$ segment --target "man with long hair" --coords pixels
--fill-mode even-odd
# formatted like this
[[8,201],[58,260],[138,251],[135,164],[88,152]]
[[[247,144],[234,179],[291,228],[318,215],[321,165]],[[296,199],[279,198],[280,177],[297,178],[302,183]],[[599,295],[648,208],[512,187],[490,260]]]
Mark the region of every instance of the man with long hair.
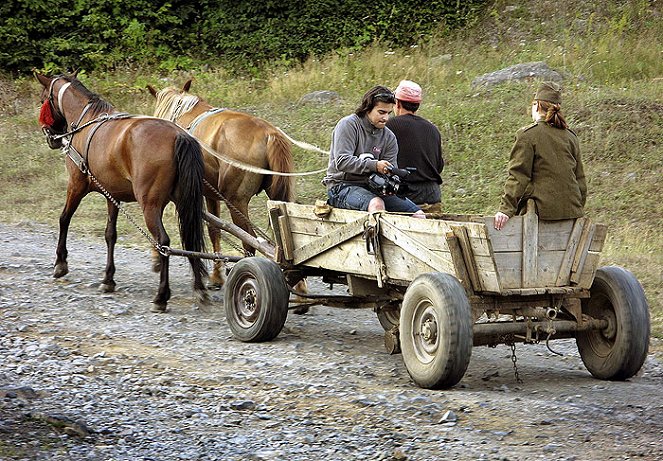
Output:
[[359,106],[354,113],[343,118],[338,122],[333,132],[327,173],[322,182],[327,188],[329,204],[335,207],[373,212],[382,210],[409,213],[415,217],[426,218],[422,210],[410,200],[396,195],[381,195],[371,190],[368,183],[369,177],[372,173],[388,174],[393,166],[397,168],[398,145],[394,133],[385,126],[395,103],[394,93],[388,88],[383,86],[375,86],[365,93]]

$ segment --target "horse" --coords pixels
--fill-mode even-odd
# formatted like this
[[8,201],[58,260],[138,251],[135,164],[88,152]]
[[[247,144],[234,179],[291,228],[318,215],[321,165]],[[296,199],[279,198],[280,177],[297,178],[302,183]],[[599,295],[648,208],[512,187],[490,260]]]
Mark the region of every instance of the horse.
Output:
[[[59,219],[59,233],[53,277],[59,278],[69,273],[66,240],[71,219],[84,197],[91,192],[98,192],[106,196],[108,218],[106,223],[105,236],[108,251],[104,278],[99,289],[104,292],[114,292],[116,284],[115,280],[114,248],[117,238],[116,224],[121,202],[139,202],[148,232],[143,232],[159,251],[159,264],[160,280],[151,311],[165,313],[171,294],[169,283],[169,269],[170,239],[163,223],[163,210],[170,201],[174,202],[179,220],[179,231],[185,252],[204,252],[203,191],[204,163],[200,144],[191,136],[175,124],[155,117],[135,116],[118,112],[113,106],[89,90],[73,74],[51,77],[35,72],[35,77],[42,86],[41,97],[42,104],[39,120],[51,149],[62,148],[66,154],[66,167],[69,175],[65,205]],[[203,280],[207,275],[207,269],[200,259],[188,256],[194,277],[193,288],[197,301],[207,303],[209,299]]]
[[[188,80],[181,90],[169,86],[159,91],[148,84],[147,89],[156,99],[154,115],[171,121],[186,129],[214,152],[203,148],[206,181],[216,189],[206,188],[204,193],[208,211],[218,217],[220,209],[220,199],[226,201],[233,223],[252,235],[256,236],[248,218],[248,206],[251,198],[264,190],[271,200],[292,201],[294,196],[292,177],[266,174],[258,169],[289,173],[293,171],[294,165],[290,142],[308,148],[306,144],[291,139],[267,121],[245,113],[232,110],[215,108],[198,96],[188,94],[192,80]],[[222,262],[215,261],[209,284],[219,287],[223,285]],[[220,252],[220,232],[215,226],[208,226],[210,239],[215,252]],[[244,245],[245,254],[254,255],[254,249]],[[227,159],[236,160],[248,168],[229,163]],[[300,289],[305,291],[305,285],[299,284]],[[256,167],[252,172],[250,167]]]

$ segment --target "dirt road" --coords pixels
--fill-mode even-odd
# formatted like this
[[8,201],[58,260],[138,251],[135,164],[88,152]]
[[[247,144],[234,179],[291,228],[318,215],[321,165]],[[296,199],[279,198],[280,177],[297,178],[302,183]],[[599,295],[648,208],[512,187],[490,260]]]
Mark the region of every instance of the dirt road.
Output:
[[[651,353],[639,375],[625,383],[594,380],[583,366],[572,339],[550,344],[564,356],[553,355],[544,345],[516,346],[517,370],[522,383],[516,381],[510,348],[474,348],[468,372],[459,385],[448,391],[426,391],[412,384],[399,355],[388,355],[383,346],[383,331],[373,311],[316,307],[306,316],[289,315],[284,331],[272,343],[244,344],[233,339],[225,322],[220,292],[214,292],[212,307],[194,306],[189,271],[182,258],[173,260],[171,279],[173,294],[168,314],[149,313],[150,301],[156,289],[157,275],[150,272],[149,252],[119,248],[116,256],[118,292],[100,295],[97,290],[105,259],[105,244],[100,240],[70,238],[69,274],[59,281],[51,278],[56,231],[39,226],[0,225],[0,460],[372,460],[531,460],[535,459],[586,460],[663,460],[663,368],[660,358]],[[314,290],[326,289],[320,282],[311,281]]]

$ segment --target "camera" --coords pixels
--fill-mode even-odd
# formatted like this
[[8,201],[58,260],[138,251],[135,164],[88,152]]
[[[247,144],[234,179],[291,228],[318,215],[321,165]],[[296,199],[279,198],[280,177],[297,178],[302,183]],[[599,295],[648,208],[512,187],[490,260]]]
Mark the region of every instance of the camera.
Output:
[[417,170],[414,168],[398,169],[400,168],[389,167],[387,174],[374,173],[369,176],[368,181],[368,185],[370,190],[375,193],[382,196],[391,195],[395,195],[402,196],[407,193],[408,186],[403,182],[408,175]]

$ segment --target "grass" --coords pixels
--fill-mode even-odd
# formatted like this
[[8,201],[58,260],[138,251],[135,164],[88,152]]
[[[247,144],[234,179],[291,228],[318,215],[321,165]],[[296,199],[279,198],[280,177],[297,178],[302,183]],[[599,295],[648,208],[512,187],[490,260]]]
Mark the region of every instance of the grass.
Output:
[[[426,92],[420,114],[438,125],[443,135],[446,165],[444,173],[443,202],[448,213],[494,213],[499,202],[509,152],[516,128],[529,123],[528,109],[537,82],[512,83],[486,89],[472,88],[474,77],[518,63],[542,60],[565,75],[564,112],[580,140],[588,178],[589,194],[586,212],[594,220],[611,226],[601,262],[621,265],[633,271],[644,287],[650,303],[654,336],[663,338],[663,238],[663,204],[658,182],[663,173],[663,30],[660,1],[539,1],[512,7],[513,2],[495,1],[474,26],[450,36],[440,36],[411,49],[390,49],[378,44],[354,54],[339,53],[313,58],[297,67],[268,69],[257,79],[230,74],[221,68],[159,76],[148,70],[82,76],[85,84],[124,112],[152,114],[154,102],[144,86],[181,86],[189,78],[195,79],[191,90],[216,106],[236,108],[263,117],[297,138],[328,149],[332,129],[339,118],[353,111],[364,91],[376,83],[394,87],[402,77],[418,81]],[[0,220],[7,222],[40,221],[55,226],[64,200],[66,180],[61,153],[47,149],[36,123],[39,107],[37,83],[27,78],[0,81],[0,139],[4,147],[0,155]],[[88,197],[72,222],[73,231],[102,239],[106,204],[101,197]],[[297,179],[298,202],[309,203],[326,196],[318,175]],[[300,96],[322,88],[339,92],[341,103],[316,106],[298,104]],[[298,172],[325,168],[327,157],[297,149],[293,150]],[[148,246],[135,229],[120,217],[120,235],[125,244]],[[262,195],[252,202],[253,219],[264,227],[266,219]],[[128,210],[140,217],[137,207],[132,205]]]

